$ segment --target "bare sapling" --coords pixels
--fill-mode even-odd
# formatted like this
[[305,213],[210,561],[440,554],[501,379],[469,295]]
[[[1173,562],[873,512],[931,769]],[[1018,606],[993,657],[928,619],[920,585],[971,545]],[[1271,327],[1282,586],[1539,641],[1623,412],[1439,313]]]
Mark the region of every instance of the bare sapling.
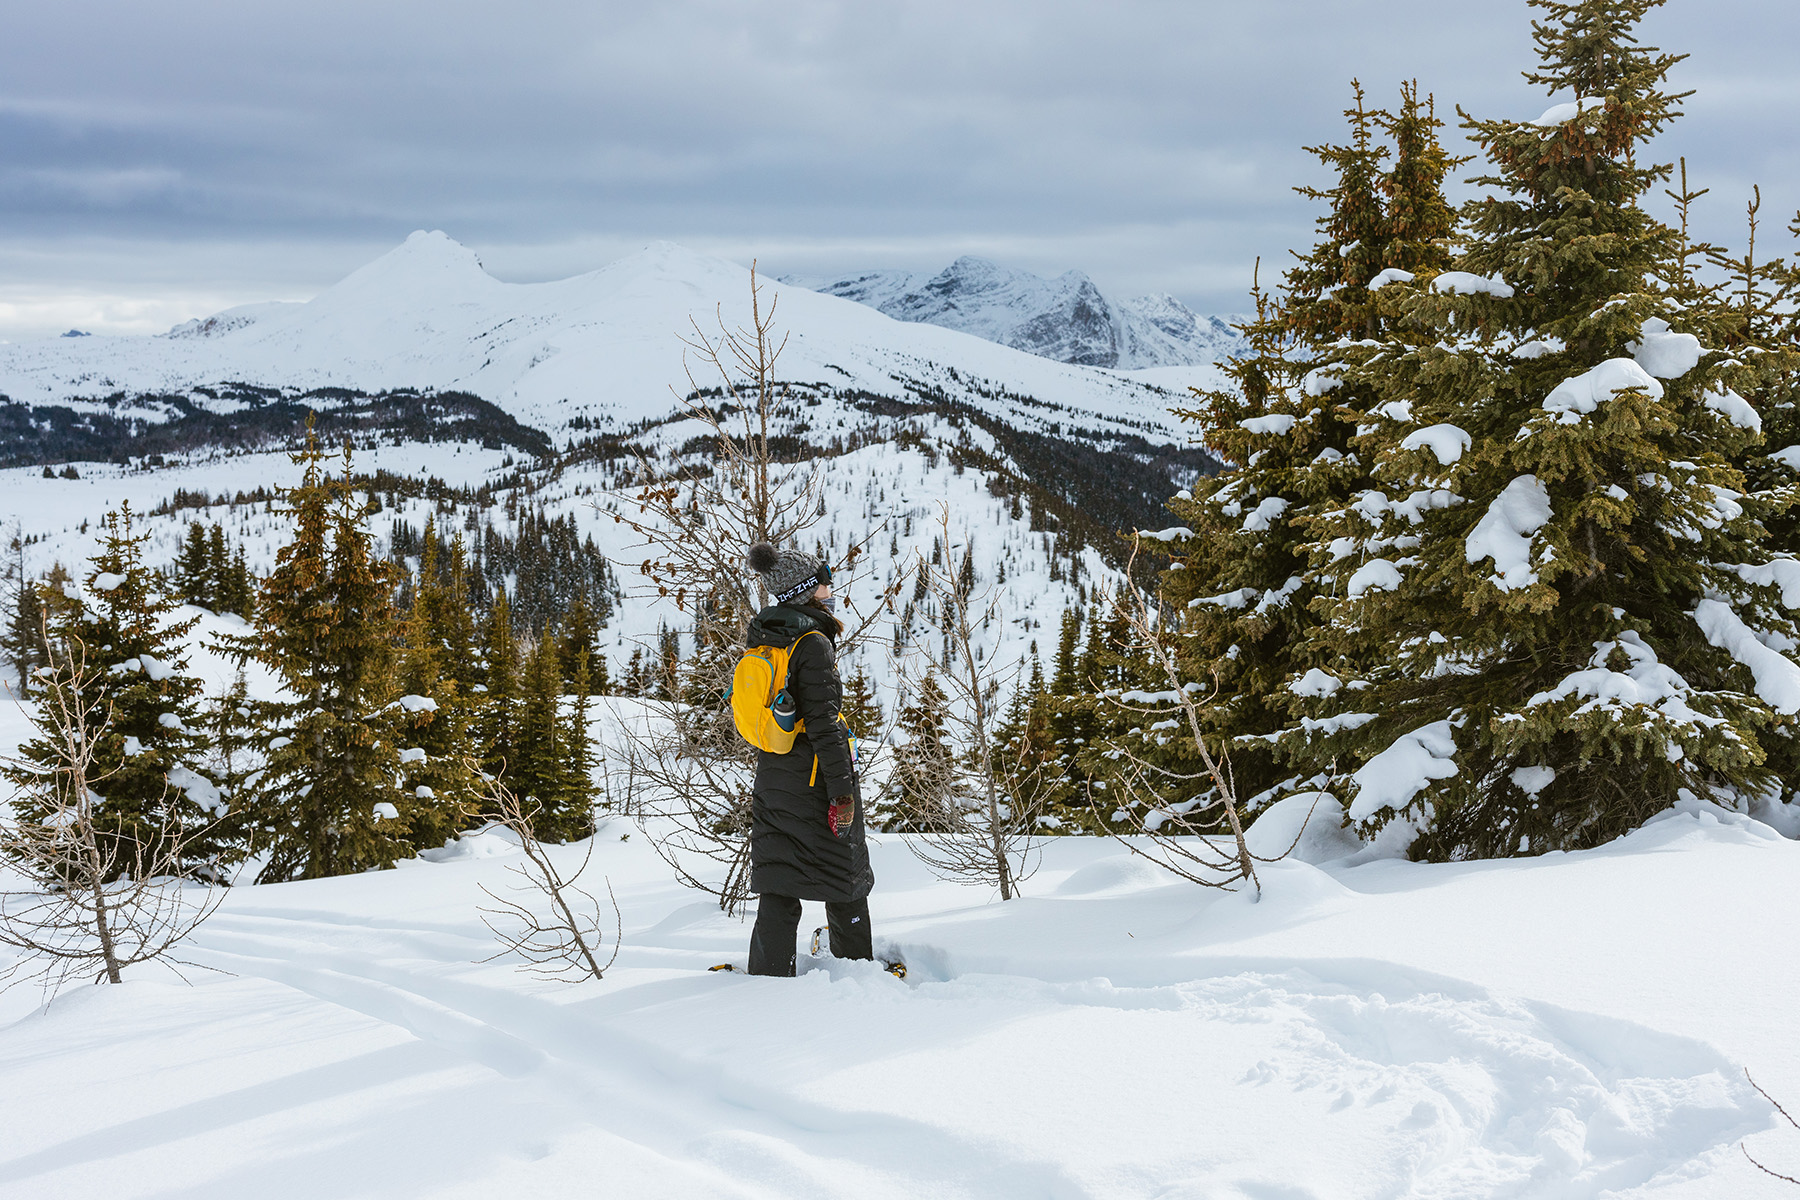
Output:
[[[738,738],[724,700],[750,621],[769,599],[743,559],[751,544],[800,545],[823,517],[821,462],[803,451],[783,459],[781,430],[794,416],[795,398],[778,377],[778,362],[786,341],[775,325],[776,299],[766,295],[751,268],[749,325],[733,326],[717,313],[715,333],[694,322],[683,339],[690,394],[677,397],[683,417],[701,426],[711,462],[661,466],[640,452],[636,492],[612,494],[609,515],[640,538],[639,597],[667,601],[691,621],[692,653],[684,657],[653,656],[662,674],[654,696],[643,698],[641,718],[621,722],[624,764],[634,796],[646,797],[635,815],[654,819],[652,843],[684,883],[717,896],[723,909],[737,913],[748,898],[750,808],[757,753]],[[851,616],[839,652],[852,648],[879,615],[885,595],[863,615],[853,599],[856,568],[877,528],[849,547],[835,566],[833,583]]]
[[942,627],[941,661],[929,661],[929,651],[916,652],[898,671],[907,684],[921,688],[928,671],[943,691],[944,752],[930,755],[898,748],[893,779],[904,788],[896,800],[902,815],[902,835],[916,856],[943,879],[995,887],[1003,901],[1017,897],[1020,883],[1036,868],[1036,770],[1003,753],[997,733],[1003,718],[999,697],[1016,682],[1021,666],[985,656],[980,633],[1000,618],[1000,592],[996,586],[977,593],[972,575],[952,568],[949,508],[940,506],[941,543],[947,551],[935,562],[920,558],[917,566]]
[[[1115,649],[1132,660],[1143,663],[1163,690],[1152,692],[1120,689],[1099,694],[1098,703],[1141,720],[1140,729],[1166,722],[1202,768],[1188,772],[1149,758],[1127,738],[1114,739],[1104,752],[1112,767],[1106,805],[1090,791],[1089,800],[1104,829],[1117,830],[1116,815],[1125,814],[1136,837],[1121,837],[1122,845],[1186,880],[1208,887],[1233,888],[1244,882],[1260,897],[1256,863],[1277,860],[1253,855],[1246,837],[1226,746],[1215,755],[1205,733],[1204,709],[1215,697],[1200,682],[1189,679],[1179,657],[1177,632],[1164,621],[1164,608],[1133,583],[1137,552],[1136,547],[1121,582],[1104,601],[1124,631],[1126,644]],[[1230,840],[1221,846],[1217,833],[1221,818]],[[1191,792],[1187,799],[1169,803],[1169,793]]]
[[92,974],[94,982],[121,983],[126,968],[158,959],[174,967],[193,966],[172,953],[220,905],[224,892],[216,881],[200,883],[180,878],[193,844],[215,831],[210,827],[185,830],[171,821],[144,838],[106,837],[96,810],[102,799],[94,791],[109,775],[95,762],[112,717],[79,640],[44,638],[49,664],[38,672],[39,690],[30,720],[52,753],[45,761],[14,756],[1,761],[14,790],[9,807],[0,811],[0,854],[12,868],[0,897],[0,943],[21,953],[0,975],[0,985],[38,981],[52,995],[70,980]]
[[[1788,1125],[1800,1131],[1800,1123],[1795,1120],[1780,1103],[1753,1079],[1746,1068],[1745,1073],[1748,1082],[1775,1110]],[[1777,1172],[1751,1155],[1745,1143],[1741,1139],[1740,1149],[1748,1161],[1760,1171],[1777,1179],[1800,1186],[1800,1178]]]
[[521,969],[543,978],[573,983],[589,978],[600,980],[616,959],[622,940],[622,917],[608,881],[607,890],[615,921],[611,952],[603,960],[605,915],[596,898],[578,885],[590,863],[596,838],[590,836],[580,865],[568,873],[559,867],[534,832],[531,807],[497,779],[490,779],[485,797],[492,824],[510,832],[520,843],[525,861],[507,867],[518,882],[506,888],[505,897],[482,884],[482,890],[495,905],[481,908],[484,922],[504,946],[483,962],[511,954],[524,960]]

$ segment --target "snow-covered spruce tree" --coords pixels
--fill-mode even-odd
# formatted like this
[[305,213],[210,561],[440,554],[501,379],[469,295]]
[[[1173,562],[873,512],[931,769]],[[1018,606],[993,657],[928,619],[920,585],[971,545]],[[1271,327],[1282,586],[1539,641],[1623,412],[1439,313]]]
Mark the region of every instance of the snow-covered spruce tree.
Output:
[[[1682,279],[1693,295],[1694,330],[1707,346],[1716,346],[1742,362],[1732,381],[1733,387],[1761,416],[1764,438],[1738,454],[1733,463],[1745,473],[1748,505],[1767,527],[1771,552],[1800,556],[1800,451],[1794,448],[1800,441],[1800,317],[1793,302],[1800,297],[1800,270],[1783,256],[1766,256],[1758,243],[1761,196],[1758,188],[1747,205],[1746,239],[1740,256],[1713,245],[1698,247],[1712,266],[1722,271],[1722,280],[1709,287]],[[1799,217],[1790,229],[1800,234]],[[1681,198],[1685,212],[1685,179]]]
[[[100,543],[79,600],[65,593],[47,605],[46,637],[62,660],[82,663],[89,694],[76,699],[46,695],[37,700],[42,711],[95,708],[98,742],[85,764],[94,837],[100,854],[110,866],[104,882],[131,875],[139,864],[178,864],[183,873],[218,879],[237,854],[220,819],[226,814],[216,784],[207,772],[201,680],[189,674],[183,643],[196,621],[170,618],[179,602],[164,593],[161,576],[145,564],[143,551],[151,536],[135,527],[129,504],[103,517]],[[23,821],[41,821],[56,789],[31,788],[25,776],[37,768],[52,773],[67,764],[63,737],[44,735],[23,745],[19,763],[4,772],[22,790],[14,805]],[[51,689],[70,687],[69,672],[54,676]],[[172,858],[168,849],[177,844],[182,852]]]
[[434,519],[428,519],[424,532],[412,611],[404,622],[404,640],[399,663],[400,687],[406,695],[431,700],[429,706],[413,699],[402,705],[398,731],[406,743],[401,752],[402,788],[427,803],[417,806],[408,834],[409,843],[418,849],[435,848],[464,829],[480,807],[481,787],[472,764],[478,759],[473,729],[476,714],[472,686],[475,666],[473,620],[466,603],[465,563],[460,538],[446,547],[438,537]]
[[436,801],[401,789],[400,750],[410,736],[405,709],[422,707],[396,689],[394,593],[399,571],[376,554],[365,523],[370,505],[353,489],[349,443],[345,445],[342,477],[327,477],[321,448],[309,430],[306,447],[293,455],[303,479],[282,497],[294,524],[292,541],[278,549],[275,568],[262,585],[254,631],[242,651],[277,674],[286,695],[266,708],[266,766],[245,812],[254,852],[268,854],[259,882],[332,876],[385,867],[413,853],[409,835],[416,812]]
[[1533,25],[1542,66],[1526,78],[1570,98],[1534,121],[1464,119],[1494,171],[1476,184],[1497,190],[1464,208],[1466,250],[1456,270],[1387,285],[1377,296],[1392,333],[1347,351],[1343,382],[1380,400],[1356,444],[1377,484],[1356,506],[1368,524],[1329,546],[1339,589],[1322,606],[1344,655],[1340,670],[1315,679],[1326,716],[1354,729],[1346,800],[1360,830],[1427,859],[1520,854],[1591,845],[1630,829],[1683,794],[1730,801],[1763,795],[1773,784],[1759,739],[1782,735],[1800,704],[1800,669],[1770,647],[1798,632],[1780,609],[1758,522],[1742,505],[1743,480],[1730,461],[1756,437],[1757,414],[1729,388],[1741,367],[1679,330],[1689,317],[1664,288],[1680,249],[1675,234],[1640,208],[1641,197],[1669,168],[1639,164],[1638,150],[1677,114],[1663,79],[1678,58],[1636,44],[1631,32],[1657,0],[1532,0],[1547,16]]
[[[221,887],[194,888],[171,882],[193,858],[178,826],[160,825],[153,839],[124,840],[102,829],[97,811],[105,802],[95,789],[108,772],[100,760],[117,740],[107,726],[111,702],[101,678],[83,659],[84,647],[78,640],[48,641],[48,660],[40,677],[42,689],[29,717],[36,733],[30,758],[7,756],[0,764],[13,786],[10,803],[0,806],[0,860],[11,864],[0,886],[0,944],[19,952],[0,974],[0,988],[37,978],[51,995],[72,978],[92,972],[95,982],[121,983],[124,968],[170,954],[216,907],[224,893]],[[202,825],[194,835],[205,838],[211,827]]]
[[[1201,404],[1182,415],[1202,425],[1208,445],[1234,466],[1169,502],[1185,526],[1155,534],[1176,561],[1161,579],[1160,608],[1181,613],[1182,669],[1209,694],[1202,716],[1206,736],[1217,738],[1240,798],[1252,809],[1283,785],[1297,786],[1322,768],[1307,740],[1282,746],[1279,735],[1298,719],[1296,711],[1332,652],[1318,640],[1320,587],[1312,547],[1321,526],[1367,489],[1367,471],[1351,444],[1373,401],[1368,391],[1341,379],[1343,343],[1380,334],[1384,319],[1369,285],[1442,266],[1455,215],[1441,194],[1444,177],[1453,163],[1436,135],[1441,124],[1411,84],[1403,88],[1398,113],[1369,109],[1357,84],[1348,144],[1308,148],[1337,175],[1330,189],[1300,188],[1302,194],[1326,202],[1316,246],[1286,273],[1280,301],[1256,291],[1257,317],[1244,327],[1251,352],[1226,364],[1234,386],[1199,396]],[[1131,752],[1198,779],[1206,773],[1181,740],[1161,749],[1143,740],[1142,727],[1154,724],[1135,712],[1120,715],[1140,735]],[[1378,130],[1392,139],[1393,168],[1384,169],[1391,148],[1376,144]]]

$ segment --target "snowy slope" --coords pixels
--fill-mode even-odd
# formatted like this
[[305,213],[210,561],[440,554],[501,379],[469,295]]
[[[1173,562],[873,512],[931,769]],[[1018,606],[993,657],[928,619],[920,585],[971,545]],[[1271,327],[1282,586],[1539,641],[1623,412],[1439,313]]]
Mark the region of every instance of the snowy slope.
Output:
[[[942,511],[952,516],[952,560],[973,540],[977,592],[1005,591],[998,619],[979,630],[977,644],[1000,664],[1026,659],[1034,643],[1042,658],[1052,655],[1062,611],[1080,604],[1080,588],[1116,577],[1099,553],[1010,517],[1007,502],[988,491],[986,475],[929,459],[921,450],[874,445],[822,460],[820,490],[828,511],[808,534],[841,569],[849,545],[874,538],[859,567],[837,583],[848,612],[854,619],[873,612],[883,590],[932,551]],[[40,575],[58,561],[84,577],[103,514],[128,501],[151,536],[145,559],[157,567],[177,559],[189,520],[222,524],[233,546],[244,546],[251,571],[266,575],[291,528],[288,518],[255,505],[220,503],[144,517],[179,489],[219,497],[297,482],[299,470],[283,453],[204,458],[153,472],[84,463],[81,480],[46,479],[34,468],[0,469],[0,530],[14,527],[35,540],[25,550],[29,570]],[[586,461],[561,470],[531,472],[526,503],[553,518],[568,516],[614,562],[626,600],[601,633],[601,646],[616,673],[639,646],[651,650],[662,626],[686,633],[692,617],[645,585],[632,566],[646,557],[633,534],[612,519],[608,491],[618,480],[601,464]],[[357,453],[356,468],[479,487],[513,475],[502,452],[455,444],[410,444],[375,446]],[[420,529],[433,515],[445,530],[458,530],[467,511],[418,499],[392,498],[368,525],[382,546],[397,519]],[[893,618],[887,618],[856,660],[880,681],[892,680]],[[502,533],[516,533],[503,493],[480,513]],[[680,425],[660,430],[663,451],[693,434]],[[921,613],[912,644],[936,644]],[[892,714],[893,689],[884,682],[878,690]],[[819,407],[821,424],[835,420],[831,406]],[[1051,560],[1061,559],[1060,578],[1051,579]]]
[[[236,382],[300,392],[318,388],[463,390],[493,402],[524,423],[558,436],[576,416],[623,426],[667,413],[691,387],[680,337],[693,337],[692,322],[716,335],[719,317],[735,327],[749,318],[749,272],[735,264],[662,242],[592,273],[554,282],[507,285],[487,275],[474,253],[441,233],[421,232],[306,303],[245,306],[155,337],[56,338],[0,347],[0,394],[32,405],[136,397]],[[1178,441],[1178,426],[1166,413],[1172,397],[1159,388],[1108,372],[1054,362],[955,331],[891,320],[865,306],[766,280],[778,298],[777,325],[793,335],[779,364],[783,378],[902,398],[933,386],[981,409],[1025,421],[1031,406],[991,398],[1003,390],[1066,410],[1086,423],[1114,423]]]
[[71,1196],[696,1197],[1203,1198],[1210,1200],[1472,1200],[1489,1197],[1757,1200],[1791,1194],[1740,1157],[1738,1140],[1781,1167],[1800,1161],[1800,1134],[1784,1133],[1740,1073],[1745,1065],[1777,1095],[1800,1096],[1800,1045],[1789,1012],[1799,976],[1789,927],[1724,916],[1779,911],[1800,884],[1800,848],[1729,818],[1682,814],[1598,851],[1492,864],[1268,867],[1261,902],[1175,884],[1106,840],[1059,839],[1014,903],[931,879],[895,837],[874,847],[877,944],[904,951],[913,970],[904,984],[866,966],[803,958],[801,978],[769,981],[703,969],[743,955],[749,927],[675,885],[630,821],[605,823],[591,869],[609,879],[623,911],[624,949],[604,983],[535,983],[500,960],[476,910],[483,886],[502,888],[517,850],[491,835],[468,839],[443,861],[358,877],[238,889],[195,940],[191,986],[149,969],[121,988],[76,989],[41,1012],[15,991],[0,1010],[0,1191],[17,1200]]
[[902,321],[927,323],[963,331],[1057,361],[1128,370],[1209,363],[1241,351],[1242,337],[1219,317],[1200,317],[1166,293],[1110,302],[1083,272],[1070,271],[1051,279],[1003,267],[984,259],[964,255],[935,276],[896,270],[865,271],[830,280],[795,280],[824,293],[857,301]]

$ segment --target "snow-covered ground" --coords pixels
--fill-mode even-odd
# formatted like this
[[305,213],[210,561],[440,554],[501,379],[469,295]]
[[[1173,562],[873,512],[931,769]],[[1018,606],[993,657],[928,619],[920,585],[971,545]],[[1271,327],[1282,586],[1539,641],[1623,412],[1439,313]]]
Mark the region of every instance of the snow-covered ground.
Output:
[[605,822],[589,870],[610,880],[622,910],[624,949],[603,983],[537,983],[502,959],[480,919],[481,885],[504,887],[516,850],[489,834],[466,840],[449,860],[357,877],[236,889],[191,946],[189,984],[146,969],[122,987],[72,989],[42,1011],[22,988],[0,998],[0,1195],[26,1197],[716,1197],[1205,1197],[1220,1200],[1320,1200],[1355,1197],[1638,1197],[1707,1200],[1787,1194],[1742,1159],[1739,1139],[1776,1166],[1800,1166],[1800,1134],[1778,1129],[1742,1069],[1779,1097],[1800,1098],[1792,1005],[1800,970],[1789,906],[1800,885],[1800,848],[1745,818],[1674,813],[1613,846],[1580,854],[1462,865],[1268,866],[1260,902],[1176,882],[1105,839],[1055,839],[1017,901],[932,879],[895,836],[875,846],[877,936],[912,966],[904,983],[866,965],[807,959],[794,981],[705,971],[742,956],[749,926],[675,883],[630,820]]

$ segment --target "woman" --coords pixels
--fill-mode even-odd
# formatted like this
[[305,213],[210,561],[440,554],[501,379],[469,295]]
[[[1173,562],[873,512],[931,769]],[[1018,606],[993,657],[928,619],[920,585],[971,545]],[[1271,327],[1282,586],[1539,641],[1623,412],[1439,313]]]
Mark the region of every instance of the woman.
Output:
[[846,726],[839,717],[842,689],[835,662],[836,640],[844,628],[835,616],[829,568],[807,554],[759,543],[746,556],[778,603],[761,611],[749,626],[747,645],[790,648],[787,689],[805,726],[788,754],[761,752],[753,792],[751,889],[760,894],[747,968],[753,974],[792,976],[795,971],[796,936],[804,900],[825,901],[832,955],[840,958],[871,959],[873,951],[866,896],[875,882],[868,858],[858,784]]

